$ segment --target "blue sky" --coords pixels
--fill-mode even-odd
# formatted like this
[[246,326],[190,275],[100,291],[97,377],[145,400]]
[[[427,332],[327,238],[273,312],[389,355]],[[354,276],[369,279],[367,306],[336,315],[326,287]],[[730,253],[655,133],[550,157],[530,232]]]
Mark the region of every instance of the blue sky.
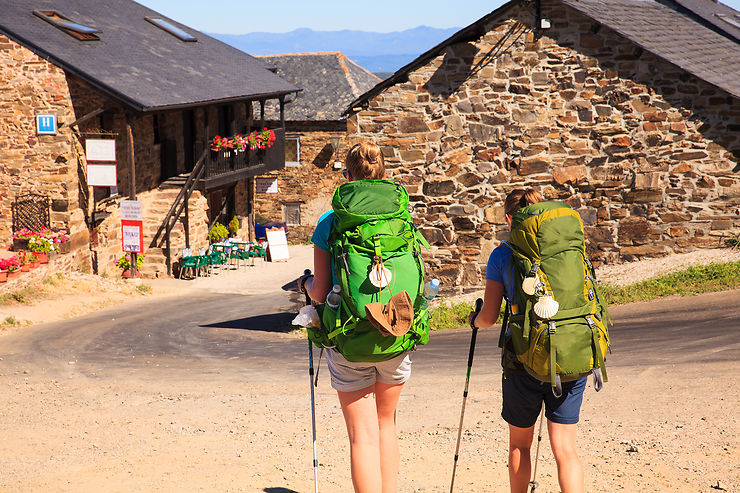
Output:
[[367,4],[350,0],[309,1],[305,0],[284,0],[273,2],[249,2],[234,0],[136,0],[136,1],[177,21],[201,31],[216,33],[241,34],[249,32],[287,32],[299,28],[309,28],[321,31],[333,31],[347,29],[380,32],[400,31],[422,25],[441,28],[464,27],[505,3],[504,0],[459,0],[455,2],[434,0],[376,0],[369,2],[370,8],[362,7]]
[[[214,33],[241,34],[251,32],[286,32],[299,28],[309,28],[320,31],[333,31],[347,29],[380,32],[400,31],[422,25],[439,28],[464,27],[503,4],[505,0],[457,0],[452,2],[435,0],[375,0],[370,2],[371,8],[364,7],[364,2],[354,2],[350,0],[324,0],[318,1],[296,0],[284,0],[277,2],[247,2],[240,0],[136,0],[140,3],[197,30]],[[724,4],[740,10],[740,0],[722,0]]]

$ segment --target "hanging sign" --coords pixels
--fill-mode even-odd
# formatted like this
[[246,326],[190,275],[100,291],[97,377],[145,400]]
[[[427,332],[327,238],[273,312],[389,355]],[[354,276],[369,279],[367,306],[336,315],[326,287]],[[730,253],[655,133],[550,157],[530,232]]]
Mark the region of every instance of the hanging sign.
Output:
[[271,177],[269,178],[256,178],[256,193],[279,194],[279,188],[278,181],[277,177]]
[[57,116],[54,114],[39,114],[35,116],[36,122],[37,135],[55,135],[57,132]]
[[117,187],[117,168],[115,164],[112,165],[108,164],[87,164],[87,176],[88,186],[96,186]]
[[123,200],[120,202],[121,218],[124,220],[138,221],[142,221],[142,206],[141,202],[132,200]]
[[122,232],[122,250],[125,252],[132,252],[139,253],[143,252],[143,226],[141,201],[123,200],[120,205]]
[[85,140],[86,161],[91,161],[116,162],[116,139],[93,139],[89,138]]

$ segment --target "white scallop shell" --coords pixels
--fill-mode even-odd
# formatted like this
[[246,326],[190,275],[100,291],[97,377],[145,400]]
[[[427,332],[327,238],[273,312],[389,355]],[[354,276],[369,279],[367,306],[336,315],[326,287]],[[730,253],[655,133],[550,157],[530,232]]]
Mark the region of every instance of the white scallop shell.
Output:
[[384,266],[374,266],[369,275],[369,280],[375,287],[382,288],[386,286],[390,283],[392,276],[391,271]]
[[553,317],[558,311],[559,307],[559,303],[555,300],[553,298],[551,294],[547,294],[541,298],[534,306],[534,311],[537,316],[543,319],[549,319]]
[[539,277],[535,275],[534,277],[526,277],[522,282],[522,289],[524,293],[530,296],[534,295],[537,285],[539,282]]

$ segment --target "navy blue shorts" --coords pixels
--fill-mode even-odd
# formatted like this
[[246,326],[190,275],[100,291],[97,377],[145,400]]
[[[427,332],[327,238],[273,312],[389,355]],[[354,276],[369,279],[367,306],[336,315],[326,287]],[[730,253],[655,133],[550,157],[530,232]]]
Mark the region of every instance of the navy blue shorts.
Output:
[[503,376],[502,383],[503,404],[502,417],[507,423],[520,428],[528,428],[534,425],[541,411],[543,399],[545,403],[545,415],[547,419],[555,423],[564,424],[574,424],[578,422],[587,377],[562,384],[562,394],[560,398],[556,398],[552,392],[550,383],[540,381],[526,374],[511,374]]

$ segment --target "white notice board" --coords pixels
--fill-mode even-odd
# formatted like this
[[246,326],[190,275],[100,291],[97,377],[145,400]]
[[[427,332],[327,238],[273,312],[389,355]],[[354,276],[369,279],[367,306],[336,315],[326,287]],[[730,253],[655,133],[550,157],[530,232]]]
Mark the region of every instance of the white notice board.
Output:
[[106,164],[102,165],[87,164],[87,180],[89,186],[100,186],[117,187],[117,169],[116,165],[110,165]]
[[268,254],[271,261],[282,260],[286,260],[290,258],[285,230],[281,228],[282,229],[270,230],[265,231],[268,245]]
[[99,161],[116,162],[116,141],[113,139],[91,139],[89,138],[85,140],[86,159],[89,161]]

